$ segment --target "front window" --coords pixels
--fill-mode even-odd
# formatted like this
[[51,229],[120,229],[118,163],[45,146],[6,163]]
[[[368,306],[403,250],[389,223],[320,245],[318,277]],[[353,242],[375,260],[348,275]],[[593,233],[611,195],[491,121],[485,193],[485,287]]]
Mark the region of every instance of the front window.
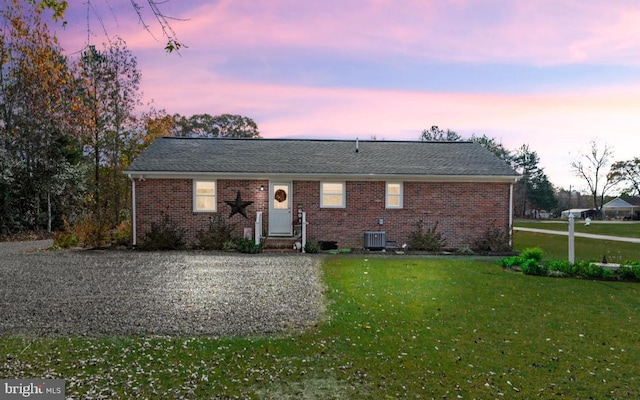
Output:
[[403,190],[402,183],[392,183],[388,182],[386,185],[386,208],[398,208],[398,209],[403,207]]
[[326,208],[344,208],[346,204],[345,186],[345,182],[321,182],[321,207]]
[[216,212],[216,181],[194,181],[194,211],[199,212]]

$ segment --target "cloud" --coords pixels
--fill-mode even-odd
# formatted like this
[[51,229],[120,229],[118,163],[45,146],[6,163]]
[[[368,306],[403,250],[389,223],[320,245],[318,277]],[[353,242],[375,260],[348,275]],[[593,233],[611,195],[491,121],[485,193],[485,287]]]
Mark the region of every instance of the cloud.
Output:
[[[570,87],[542,77],[546,69],[541,67],[536,79],[542,81],[538,89],[519,93],[505,89],[519,77],[510,69],[508,83],[491,74],[483,75],[494,80],[490,90],[472,92],[463,88],[451,89],[453,79],[467,71],[436,75],[445,82],[437,90],[405,86],[406,91],[386,85],[364,87],[351,81],[332,86],[321,86],[332,79],[322,79],[322,74],[341,74],[345,60],[359,60],[346,65],[364,69],[369,65],[379,68],[372,76],[383,81],[388,73],[402,74],[402,68],[387,73],[388,64],[422,72],[425,80],[432,79],[424,65],[442,67],[474,64],[493,65],[560,66],[569,64],[638,66],[640,62],[640,6],[636,1],[530,0],[371,1],[333,0],[318,2],[229,0],[209,1],[172,1],[169,15],[190,20],[173,24],[179,40],[190,46],[180,56],[164,54],[161,33],[152,25],[156,40],[140,26],[128,0],[110,0],[118,23],[111,20],[111,11],[102,8],[101,15],[110,32],[119,33],[139,60],[145,94],[170,113],[244,114],[256,120],[264,137],[289,137],[417,139],[422,130],[436,124],[468,136],[474,133],[496,137],[512,150],[525,143],[538,152],[554,183],[569,186],[568,162],[582,144],[597,136],[614,145],[616,159],[631,159],[639,145],[640,117],[640,85],[631,81],[626,87],[611,83],[617,69],[607,75],[597,68]],[[81,49],[86,41],[84,6],[74,3],[68,30],[63,33],[63,47]],[[279,67],[287,63],[295,64],[305,73],[305,79],[294,79]],[[252,66],[235,75],[228,72],[245,64]],[[313,60],[323,60],[323,68],[314,68]],[[594,82],[593,75],[606,76]],[[524,72],[521,80],[532,79]]]
[[636,3],[623,0],[604,3],[600,2],[536,0],[516,2],[506,0],[425,2],[421,1],[352,1],[296,2],[284,0],[257,2],[246,0],[223,0],[204,4],[182,13],[191,19],[180,26],[179,33],[194,48],[205,48],[212,51],[241,52],[249,51],[266,52],[301,51],[352,54],[370,58],[389,57],[408,58],[425,62],[461,62],[484,63],[507,62],[546,65],[580,62],[638,64],[640,52],[640,9]]

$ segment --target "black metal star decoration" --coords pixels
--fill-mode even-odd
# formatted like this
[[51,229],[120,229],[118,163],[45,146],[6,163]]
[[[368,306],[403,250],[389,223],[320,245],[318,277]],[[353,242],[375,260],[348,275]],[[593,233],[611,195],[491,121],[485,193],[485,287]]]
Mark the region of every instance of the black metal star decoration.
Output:
[[241,214],[246,218],[248,218],[246,214],[246,207],[254,203],[251,201],[242,201],[240,191],[238,191],[235,201],[225,201],[231,208],[231,213],[228,218],[230,218],[237,213]]

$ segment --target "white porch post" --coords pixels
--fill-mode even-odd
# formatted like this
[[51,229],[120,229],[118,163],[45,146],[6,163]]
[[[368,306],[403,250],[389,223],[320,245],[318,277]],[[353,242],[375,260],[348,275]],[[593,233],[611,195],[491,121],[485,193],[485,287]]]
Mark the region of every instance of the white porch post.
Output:
[[306,212],[302,212],[301,234],[302,238],[301,239],[301,249],[302,253],[305,253],[306,237],[307,222],[306,219]]
[[262,235],[262,211],[258,211],[256,213],[255,230],[254,228],[255,236],[255,244],[259,246]]

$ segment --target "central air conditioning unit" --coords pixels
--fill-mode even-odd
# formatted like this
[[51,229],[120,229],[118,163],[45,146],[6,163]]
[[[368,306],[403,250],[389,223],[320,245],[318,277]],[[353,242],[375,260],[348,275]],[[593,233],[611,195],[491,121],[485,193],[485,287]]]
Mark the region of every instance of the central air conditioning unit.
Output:
[[365,243],[364,248],[371,250],[381,250],[385,249],[386,242],[385,231],[365,231],[364,235]]

